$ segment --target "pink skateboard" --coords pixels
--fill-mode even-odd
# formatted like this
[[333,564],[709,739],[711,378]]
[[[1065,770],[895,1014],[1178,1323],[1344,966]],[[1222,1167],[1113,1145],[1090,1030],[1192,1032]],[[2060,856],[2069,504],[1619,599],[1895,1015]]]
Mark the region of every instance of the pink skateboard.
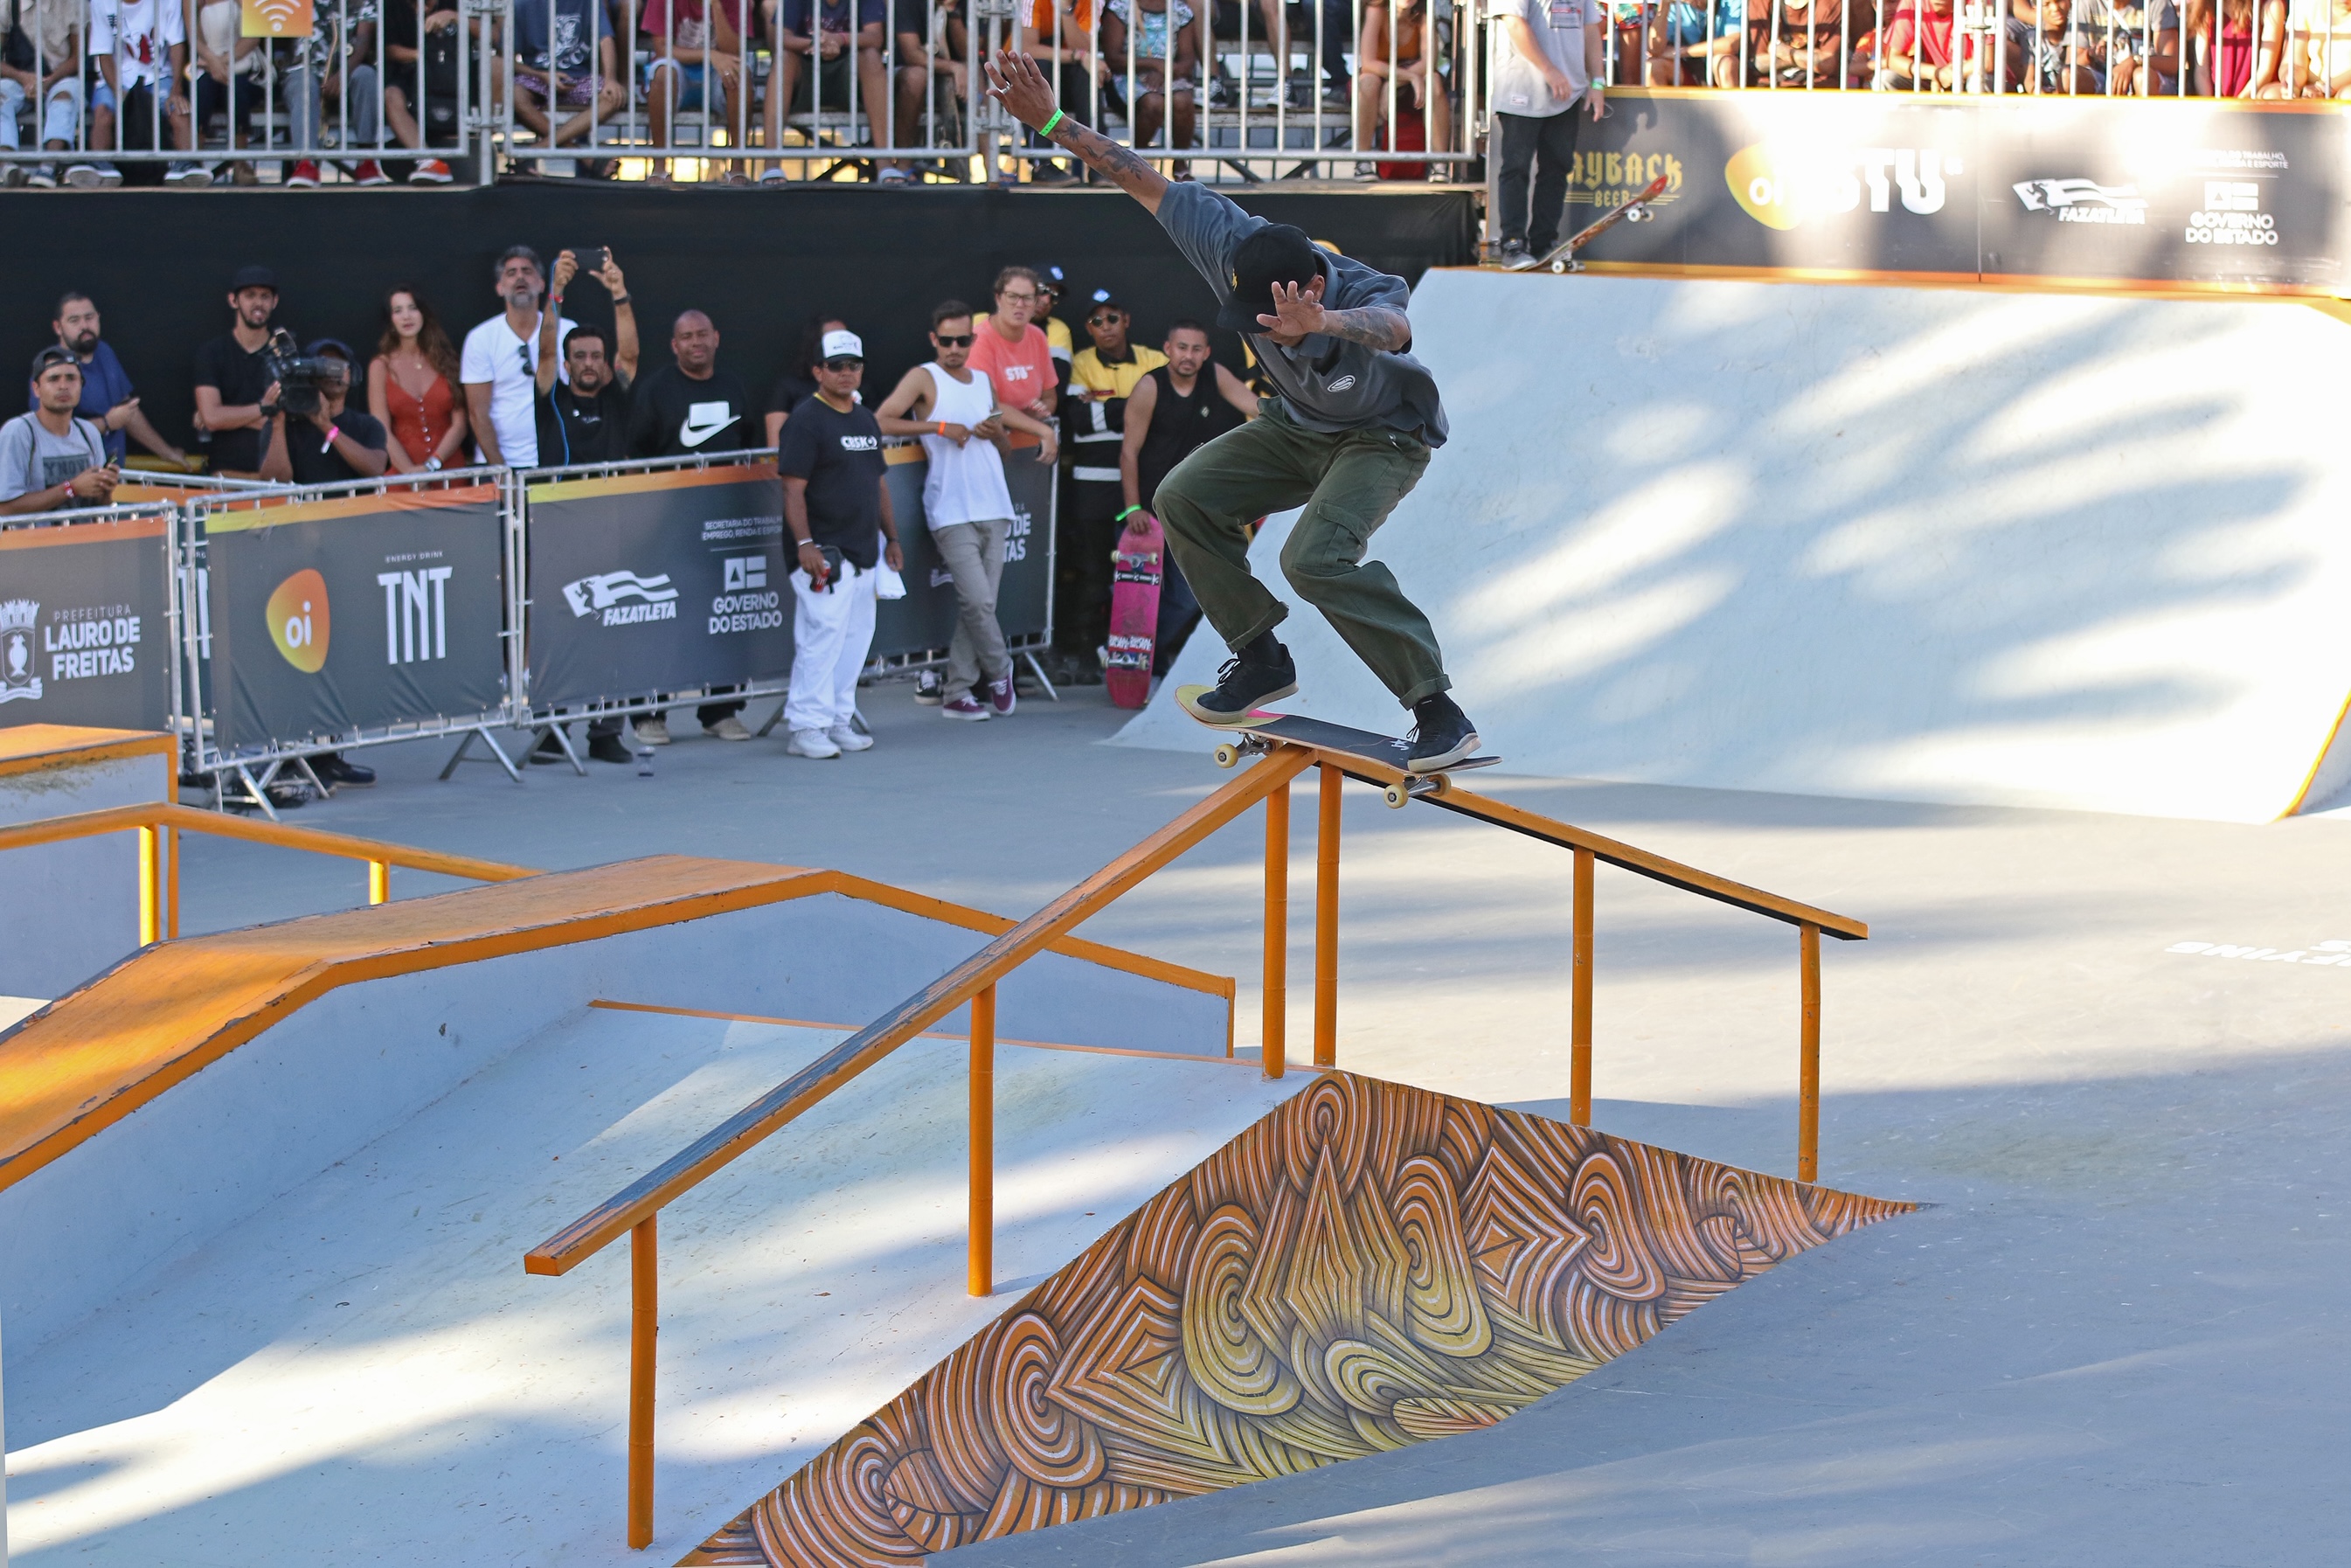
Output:
[[1163,572],[1164,536],[1156,518],[1141,514],[1147,529],[1141,537],[1122,528],[1113,549],[1113,571],[1105,681],[1111,701],[1122,708],[1141,709],[1148,700]]

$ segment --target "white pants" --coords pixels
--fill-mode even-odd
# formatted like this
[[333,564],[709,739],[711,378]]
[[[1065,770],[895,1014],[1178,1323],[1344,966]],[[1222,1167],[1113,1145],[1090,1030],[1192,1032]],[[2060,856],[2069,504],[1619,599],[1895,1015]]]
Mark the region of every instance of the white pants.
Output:
[[784,722],[790,731],[822,730],[849,724],[855,709],[858,677],[868,657],[875,628],[877,574],[845,562],[828,592],[812,591],[807,572],[795,569],[789,577],[795,594],[794,654]]

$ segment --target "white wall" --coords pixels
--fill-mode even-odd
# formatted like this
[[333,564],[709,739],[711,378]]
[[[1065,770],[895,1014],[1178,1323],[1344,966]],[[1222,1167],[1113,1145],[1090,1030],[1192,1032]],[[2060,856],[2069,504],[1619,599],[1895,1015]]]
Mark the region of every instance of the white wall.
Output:
[[[136,833],[129,831],[97,838],[0,852],[0,995],[54,998],[103,970],[138,947],[138,856]],[[168,758],[141,755],[0,776],[0,825],[165,800]]]
[[[161,1267],[399,1124],[539,1031],[577,1020],[592,998],[622,1000],[863,1025],[984,945],[982,936],[835,895],[823,895],[558,948],[352,985],[330,992],[0,1195],[0,1307],[11,1360],[24,1356]],[[999,986],[998,1033],[1008,1038],[1222,1055],[1228,1037],[1225,999],[1050,954],[1030,961]],[[940,1029],[967,1027],[960,1010]]]
[[[1439,377],[1453,437],[1374,544],[1437,623],[1461,702],[1512,770],[1551,775],[1928,801],[2041,805],[2253,821],[2283,812],[2318,758],[2351,685],[2351,489],[2335,389],[2351,328],[2308,307],[1441,271],[1426,276],[1413,302],[1417,350]],[[1404,716],[1310,611],[1285,623],[1305,685],[1294,710],[1392,731]],[[1205,749],[1209,737],[1173,706],[1171,690],[1124,730],[1126,743]],[[1188,646],[1170,684],[1211,679],[1223,650],[1207,635]],[[1270,584],[1282,529],[1270,526],[1254,556]]]

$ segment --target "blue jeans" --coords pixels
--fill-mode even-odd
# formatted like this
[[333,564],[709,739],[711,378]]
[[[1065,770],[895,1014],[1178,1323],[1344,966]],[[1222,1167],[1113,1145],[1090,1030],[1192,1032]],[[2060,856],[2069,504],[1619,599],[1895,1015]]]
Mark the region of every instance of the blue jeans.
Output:
[[[70,77],[54,83],[44,92],[39,135],[41,142],[60,142],[70,148],[76,141],[80,120],[81,83]],[[0,78],[0,150],[19,151],[18,115],[30,96],[24,85],[11,78]]]
[[[323,113],[317,88],[317,73],[311,66],[300,65],[287,70],[284,81],[292,148],[299,152],[312,152],[320,146]],[[378,90],[375,68],[360,64],[350,68],[344,87],[342,101],[348,122],[344,152],[373,147],[377,141]]]

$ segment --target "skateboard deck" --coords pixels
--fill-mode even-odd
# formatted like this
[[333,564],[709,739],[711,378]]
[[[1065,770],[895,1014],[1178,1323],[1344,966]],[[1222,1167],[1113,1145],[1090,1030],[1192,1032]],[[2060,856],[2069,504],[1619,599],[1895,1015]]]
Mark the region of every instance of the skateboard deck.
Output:
[[[1241,723],[1212,727],[1235,732],[1236,738],[1216,747],[1216,759],[1220,767],[1232,768],[1246,755],[1268,748],[1270,738],[1334,751],[1408,773],[1408,744],[1405,739],[1305,716],[1257,708]],[[1503,759],[1497,755],[1471,756],[1439,770],[1416,775],[1384,789],[1388,805],[1399,809],[1416,795],[1443,794],[1448,787],[1447,774],[1496,765]],[[1212,688],[1203,685],[1186,685],[1177,692],[1178,704],[1191,714],[1193,699]]]
[[1157,519],[1142,514],[1148,529],[1140,537],[1122,528],[1113,549],[1113,571],[1105,678],[1108,694],[1113,706],[1137,710],[1144,706],[1149,695],[1163,570],[1164,536]]
[[1538,261],[1537,268],[1546,267],[1555,275],[1581,269],[1573,259],[1575,253],[1621,221],[1642,222],[1652,216],[1646,204],[1665,192],[1668,177],[1660,174],[1638,193],[1606,213],[1560,244]]

